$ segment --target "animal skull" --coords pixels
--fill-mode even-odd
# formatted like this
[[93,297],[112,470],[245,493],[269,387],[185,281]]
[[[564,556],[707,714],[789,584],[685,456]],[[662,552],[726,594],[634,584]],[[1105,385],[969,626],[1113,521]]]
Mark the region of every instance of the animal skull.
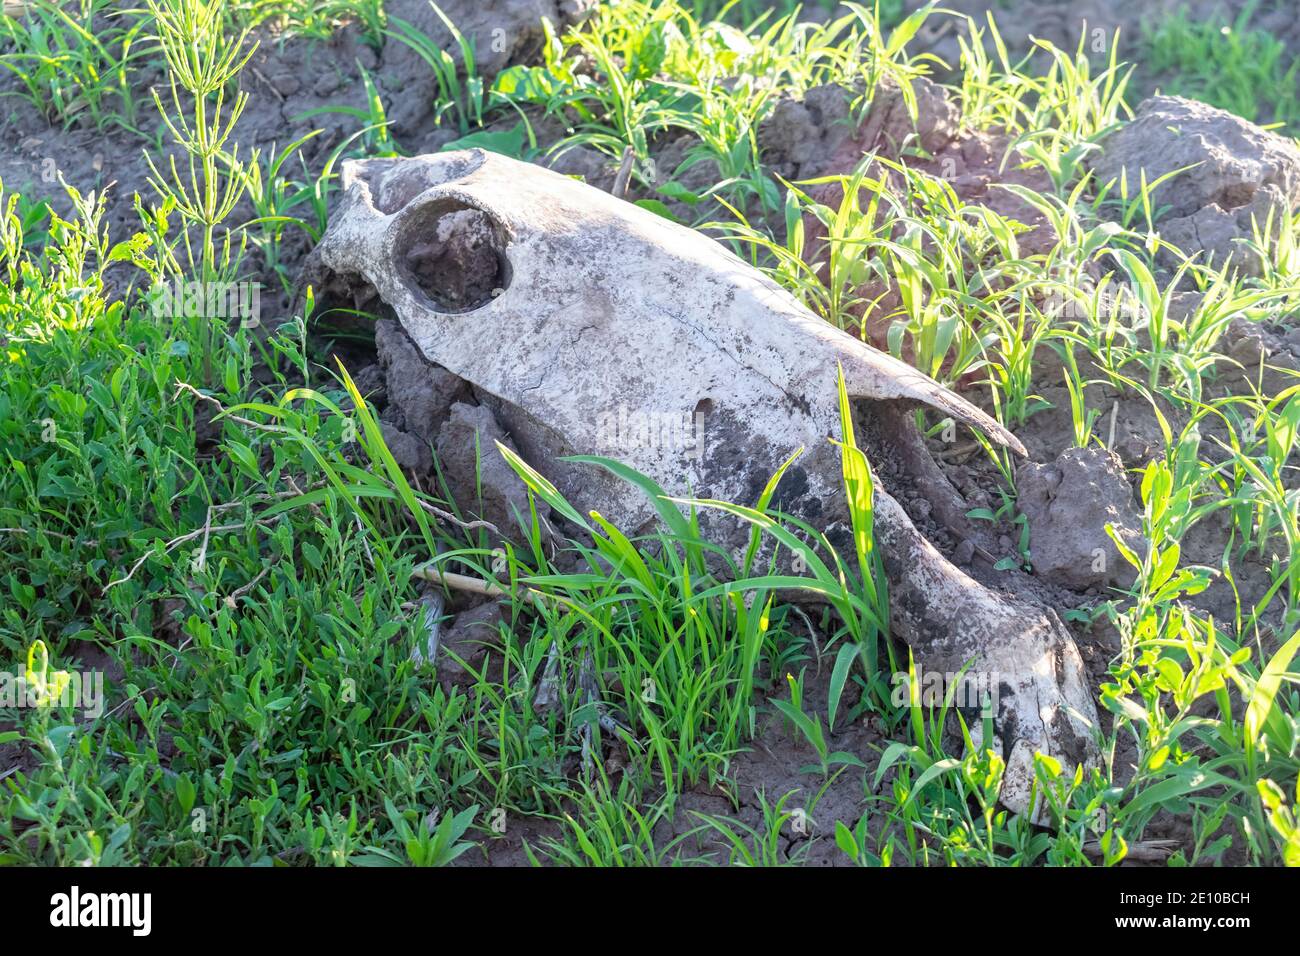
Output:
[[[887,407],[924,403],[1023,454],[1019,441],[979,409],[907,365],[866,345],[811,314],[779,286],[708,237],[550,170],[476,149],[409,158],[354,161],[344,165],[342,203],[312,258],[317,277],[384,300],[426,357],[472,384],[510,431],[522,454],[578,506],[597,510],[626,531],[648,527],[655,515],[640,490],[588,466],[558,460],[564,455],[595,454],[619,458],[673,493],[752,504],[776,467],[798,449],[806,449],[779,486],[773,505],[823,528],[847,524],[838,450],[827,440],[838,434],[837,369],[841,367],[859,417]],[[1096,761],[1095,712],[1076,645],[1053,611],[986,589],[953,566],[919,533],[893,497],[877,486],[875,528],[890,584],[892,629],[908,642],[921,669],[953,675],[970,661],[973,672],[996,675],[995,749],[1008,761],[1001,800],[1014,811],[1029,811],[1034,751],[1049,754],[1071,767]],[[719,512],[711,529],[720,543],[738,544],[748,533]]]

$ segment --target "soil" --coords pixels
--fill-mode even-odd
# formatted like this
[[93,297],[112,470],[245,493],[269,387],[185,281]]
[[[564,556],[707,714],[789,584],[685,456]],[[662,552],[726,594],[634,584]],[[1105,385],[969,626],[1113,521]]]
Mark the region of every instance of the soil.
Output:
[[[843,714],[854,701],[846,692],[837,729],[827,733],[828,749],[857,755],[867,767],[832,768],[829,778],[821,773],[816,751],[770,707],[764,707],[761,694],[756,706],[765,715],[750,746],[733,757],[725,780],[711,787],[705,781],[678,794],[673,814],[653,827],[655,847],[673,846],[665,861],[685,865],[728,862],[730,846],[719,833],[707,825],[705,817],[724,820],[731,829],[743,833],[742,826],[764,833],[764,801],[770,809],[789,793],[782,811],[793,814],[782,826],[778,852],[779,862],[810,866],[851,866],[851,861],[835,844],[835,822],[842,821],[852,830],[870,807],[875,794],[871,787],[881,752],[890,744],[875,718],[846,721]],[[509,814],[503,819],[499,836],[488,839],[456,861],[459,866],[518,866],[531,864],[525,845],[542,861],[548,844],[563,842],[564,826],[555,819]],[[824,659],[809,665],[805,684],[807,708],[825,713],[832,661]],[[621,745],[609,744],[603,757],[612,784],[617,787]],[[883,826],[883,816],[874,816],[868,832],[873,843]],[[879,793],[892,785],[892,770],[881,780]]]

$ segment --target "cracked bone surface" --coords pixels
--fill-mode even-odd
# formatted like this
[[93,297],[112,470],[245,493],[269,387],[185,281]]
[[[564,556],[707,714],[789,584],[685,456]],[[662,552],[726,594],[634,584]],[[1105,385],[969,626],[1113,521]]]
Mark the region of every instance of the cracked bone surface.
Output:
[[[343,166],[344,197],[309,265],[309,278],[363,298],[377,294],[428,358],[468,382],[510,432],[521,454],[581,510],[595,509],[630,533],[652,525],[654,514],[641,490],[591,466],[557,460],[564,455],[593,454],[620,459],[675,494],[752,504],[778,466],[800,447],[805,450],[782,480],[772,504],[823,529],[847,526],[838,447],[837,368],[842,367],[856,416],[870,418],[873,403],[925,404],[1024,454],[1018,440],[976,407],[909,366],[860,342],[812,314],[779,286],[708,237],[599,190],[534,165],[474,149],[409,158],[354,161]],[[951,564],[918,532],[897,502],[878,485],[875,523],[891,591],[891,628],[911,646],[923,672],[956,674],[966,665],[995,692],[995,740],[987,742],[1008,761],[1001,799],[1012,811],[1029,811],[1034,751],[1050,754],[1071,769],[1097,759],[1092,736],[1096,715],[1077,648],[1053,611],[983,587]],[[710,512],[708,532],[727,548],[741,545],[749,532],[728,515]]]

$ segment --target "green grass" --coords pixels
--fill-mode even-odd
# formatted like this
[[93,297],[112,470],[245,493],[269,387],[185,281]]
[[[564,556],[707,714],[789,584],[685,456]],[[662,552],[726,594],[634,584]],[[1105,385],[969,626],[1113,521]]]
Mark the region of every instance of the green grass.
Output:
[[1171,77],[1156,80],[1162,92],[1199,99],[1255,122],[1280,125],[1293,134],[1300,119],[1300,64],[1295,62],[1283,43],[1266,31],[1250,28],[1251,19],[1260,4],[1251,1],[1231,23],[1221,19],[1198,21],[1175,16],[1151,26],[1143,35],[1143,66],[1155,78]]
[[[107,706],[94,716],[56,702],[0,709],[0,862],[186,865],[443,865],[499,846],[503,828],[538,824],[527,859],[565,865],[795,865],[825,847],[853,865],[1115,865],[1169,817],[1188,825],[1171,863],[1297,863],[1300,693],[1295,662],[1300,615],[1300,382],[1249,386],[1218,348],[1229,323],[1293,315],[1300,292],[1297,223],[1263,224],[1246,248],[1261,264],[1249,278],[1193,260],[1162,270],[1152,183],[1095,183],[1085,160],[1128,114],[1129,70],[1116,56],[1048,49],[1045,69],[1010,62],[993,23],[968,23],[953,93],[966,130],[1002,129],[1052,189],[1018,193],[1048,224],[1048,248],[1024,249],[1025,225],[966,201],[912,156],[877,161],[816,183],[784,183],[765,167],[755,132],[779,96],[833,81],[853,87],[861,116],[885,76],[905,88],[938,66],[909,48],[932,9],[905,18],[895,4],[856,6],[830,25],[800,24],[792,8],[638,1],[605,5],[579,30],[549,37],[540,60],[480,79],[463,36],[456,61],[374,3],[149,1],[88,35],[82,22],[103,5],[75,9],[35,3],[27,20],[2,20],[0,62],[50,123],[123,127],[152,161],[152,194],[136,197],[137,235],[107,238],[102,195],[0,197],[0,671],[43,674],[107,668]],[[1064,383],[1074,445],[1108,443],[1103,387],[1150,404],[1164,447],[1136,473],[1147,552],[1131,554],[1136,583],[1071,612],[1112,626],[1120,644],[1100,690],[1103,766],[1085,775],[1040,758],[1036,780],[1050,823],[1038,828],[995,805],[1004,765],[951,704],[922,702],[910,657],[888,634],[889,593],[872,537],[874,471],[856,444],[846,396],[838,434],[852,533],[838,553],[825,532],[769,508],[782,461],[757,501],[676,500],[617,461],[588,460],[641,489],[662,519],[645,539],[575,508],[523,459],[494,447],[571,532],[549,542],[533,509],[507,547],[457,517],[465,505],[408,482],[349,372],[330,361],[313,306],[260,323],[216,320],[158,304],[159,283],[292,281],[281,247],[292,230],[319,239],[342,158],[402,153],[387,127],[385,91],[365,76],[366,108],[345,112],[356,131],[309,163],[301,140],[261,153],[233,137],[252,28],[271,23],[299,40],[324,38],[353,16],[370,42],[405,42],[422,54],[438,84],[435,116],[461,139],[531,158],[579,144],[632,160],[633,197],[654,208],[682,199],[706,228],[835,326],[870,337],[939,380],[963,385],[1012,429],[1030,425],[1050,407],[1039,391]],[[1145,39],[1195,93],[1201,67],[1229,108],[1289,119],[1288,74],[1272,47],[1237,24],[1227,45],[1203,25],[1171,20]],[[421,597],[445,573],[501,588],[507,608],[491,647],[463,684],[444,687],[409,652],[424,638]],[[787,789],[740,793],[736,775],[752,748],[777,738],[799,755]],[[700,536],[696,514],[721,509],[751,524],[754,544],[740,562]],[[974,514],[1023,539],[1011,459],[984,445],[1002,505]],[[1215,567],[1185,561],[1181,542],[1210,521],[1228,529]],[[1235,614],[1213,619],[1191,601],[1215,580],[1237,594]],[[865,720],[887,735],[875,750],[844,749],[836,739]],[[678,135],[692,140],[678,169],[656,169],[655,155]],[[829,791],[853,794],[856,812],[834,820],[824,810]],[[803,576],[767,571],[770,549],[789,550]],[[686,797],[725,792],[730,813],[700,812]],[[144,62],[165,70],[152,96],[131,83]],[[711,163],[717,178],[699,193],[680,181]],[[1252,564],[1268,575],[1264,594],[1237,587]],[[1186,316],[1172,308],[1174,291],[1204,293]],[[816,613],[788,601],[798,588],[822,597]],[[893,701],[894,675],[910,675],[908,700]],[[540,142],[535,130],[559,123],[560,139]],[[810,819],[815,842],[788,839]]]
[[39,108],[51,122],[67,125],[83,114],[100,131],[113,124],[136,130],[138,105],[131,78],[141,61],[156,52],[156,38],[150,35],[148,18],[140,10],[101,0],[77,0],[71,4],[39,0],[29,5],[25,18],[0,16],[0,37],[7,43],[1,65],[21,81],[21,95]]

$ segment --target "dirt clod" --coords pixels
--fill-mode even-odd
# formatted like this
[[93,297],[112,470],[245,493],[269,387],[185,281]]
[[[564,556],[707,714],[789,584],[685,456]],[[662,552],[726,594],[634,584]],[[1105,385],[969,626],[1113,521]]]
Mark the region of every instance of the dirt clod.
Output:
[[[480,77],[491,78],[512,64],[524,62],[542,48],[545,37],[542,21],[548,19],[558,33],[583,19],[595,5],[595,0],[508,0],[486,3],[481,0],[441,0],[440,9],[474,49],[475,70]],[[438,80],[419,51],[397,37],[389,39],[383,49],[381,81],[392,100],[388,115],[399,135],[417,132],[430,118],[438,97]],[[384,10],[390,21],[402,20],[460,62],[460,47],[428,0],[387,0]]]
[[960,110],[940,86],[922,77],[912,81],[917,111],[913,115],[897,82],[884,77],[873,93],[866,113],[858,123],[854,112],[861,109],[860,92],[833,84],[810,89],[800,98],[787,96],[776,103],[770,115],[761,123],[758,136],[765,162],[782,175],[794,180],[845,171],[845,150],[856,159],[848,163],[848,170],[865,153],[877,148],[895,157],[908,145],[933,154],[956,138],[960,122]]
[[527,488],[494,446],[499,442],[514,451],[516,447],[486,406],[457,403],[451,406],[449,418],[439,430],[436,447],[443,476],[454,500],[474,516],[491,522],[506,536],[519,528],[515,515],[527,516],[529,512]]
[[[1153,205],[1167,209],[1160,224],[1162,235],[1188,254],[1203,252],[1220,263],[1239,249],[1236,239],[1250,238],[1252,216],[1262,227],[1272,209],[1276,218],[1291,213],[1300,202],[1300,151],[1289,141],[1230,113],[1184,97],[1154,96],[1141,103],[1132,122],[1104,141],[1102,157],[1093,166],[1100,186],[1113,181],[1126,177],[1130,197],[1136,196],[1144,171],[1149,184],[1169,173],[1188,167],[1153,190]],[[1249,257],[1238,254],[1239,265],[1250,266]]]
[[407,472],[419,475],[428,475],[433,469],[432,455],[428,445],[409,433],[403,431],[387,421],[380,421],[380,427],[384,441],[398,466]]
[[1119,457],[1108,450],[1094,447],[1066,449],[1052,464],[1027,463],[1017,471],[1018,506],[1029,524],[1031,560],[1036,574],[1062,586],[1078,591],[1132,582],[1134,573],[1104,529],[1110,523],[1128,547],[1141,554],[1145,546],[1132,492]]
[[476,682],[474,673],[497,638],[504,618],[500,603],[491,601],[457,614],[440,640],[437,666],[438,680],[450,685],[464,686]]
[[376,322],[375,337],[379,366],[384,372],[385,392],[388,403],[385,418],[396,427],[420,440],[426,448],[436,441],[439,428],[446,419],[453,404],[467,397],[467,389],[461,380],[446,370],[425,358],[396,321],[382,318]]

